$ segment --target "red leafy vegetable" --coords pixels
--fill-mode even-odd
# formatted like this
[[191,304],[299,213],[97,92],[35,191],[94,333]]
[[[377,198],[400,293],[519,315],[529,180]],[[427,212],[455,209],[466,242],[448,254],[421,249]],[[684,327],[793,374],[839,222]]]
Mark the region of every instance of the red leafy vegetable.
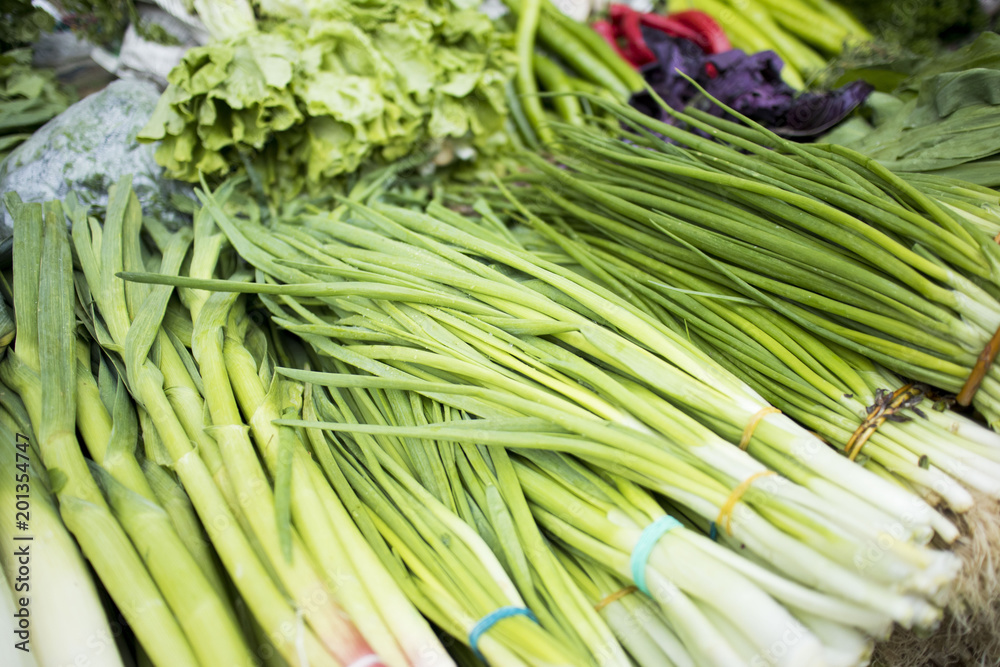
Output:
[[609,21],[603,20],[596,20],[591,25],[592,29],[600,35],[615,51],[622,59],[627,60],[619,44],[614,26]]
[[705,52],[709,52],[709,41],[703,34],[684,23],[675,19],[673,15],[666,16],[652,13],[640,15],[640,21],[643,26],[660,31],[672,37],[681,38],[694,42]]
[[624,38],[626,43],[624,51],[627,60],[635,66],[641,66],[656,61],[653,53],[647,46],[642,33],[639,13],[624,5],[611,5],[612,22]]
[[646,29],[655,30],[670,37],[684,39],[694,43],[705,53],[717,53],[730,49],[729,41],[720,27],[711,17],[701,11],[691,10],[665,15],[638,12],[624,4],[612,4],[609,9],[610,21],[595,21],[592,26],[616,51],[621,57],[637,68],[655,62],[656,56],[647,44],[644,35]]
[[[696,86],[678,72],[686,74],[711,95],[726,105],[784,136],[808,139],[821,134],[838,123],[866,99],[872,88],[868,83],[857,81],[832,91],[799,93],[781,79],[782,60],[772,50],[749,55],[737,49],[717,54],[706,54],[689,40],[671,38],[660,31],[645,29],[644,34],[646,45],[654,53],[656,60],[641,70],[646,80],[671,108],[682,109],[691,105],[718,116],[723,116],[725,112],[700,94]],[[648,93],[642,92],[632,96],[631,104],[645,113],[668,123],[676,123]]]
[[732,48],[729,40],[721,26],[709,15],[699,10],[686,10],[669,14],[669,18],[686,26],[701,36],[705,42],[704,51],[711,54],[725,52]]

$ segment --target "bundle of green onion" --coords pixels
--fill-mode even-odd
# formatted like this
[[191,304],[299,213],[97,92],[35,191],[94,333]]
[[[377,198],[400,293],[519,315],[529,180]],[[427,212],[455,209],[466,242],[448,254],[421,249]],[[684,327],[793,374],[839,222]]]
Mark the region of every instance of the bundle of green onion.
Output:
[[[154,665],[312,664],[317,665],[453,665],[439,640],[375,555],[310,456],[299,431],[272,425],[285,407],[285,385],[269,374],[267,338],[258,331],[241,339],[222,336],[235,312],[233,296],[185,292],[186,308],[173,299],[173,288],[126,283],[115,275],[123,270],[214,271],[224,243],[203,224],[171,234],[151,220],[144,221],[136,198],[126,180],[112,188],[103,225],[73,199],[45,207],[43,241],[40,205],[13,202],[15,225],[14,284],[17,343],[0,365],[0,377],[24,402],[40,455],[36,462],[47,470],[64,521]],[[78,630],[87,636],[51,643],[75,654],[103,645],[105,664],[120,664],[113,646],[87,639],[100,634],[82,621],[99,623],[104,614],[69,608],[75,620],[64,622],[60,613],[35,618],[38,637]],[[68,567],[50,585],[75,575],[83,606],[90,577]],[[65,223],[69,217],[79,272],[75,272]],[[4,395],[5,414],[17,415],[16,402]],[[81,320],[89,336],[76,329]]]
[[[86,657],[109,664],[122,664],[112,645],[99,652],[85,642],[88,636],[103,637],[105,642],[114,641],[94,589],[69,539],[61,538],[59,528],[52,528],[54,512],[45,513],[45,468],[62,518],[126,619],[141,638],[147,654],[156,661],[175,660],[178,665],[198,665],[189,640],[148,568],[91,475],[76,436],[77,393],[66,389],[77,384],[74,326],[72,268],[63,212],[59,205],[20,204],[15,198],[7,198],[8,209],[13,211],[15,224],[14,269],[14,303],[17,320],[17,340],[0,365],[0,375],[5,385],[17,392],[30,418],[30,424],[18,424],[17,432],[32,438],[31,458],[37,472],[30,483],[37,499],[40,518],[48,515],[48,524],[34,527],[45,532],[58,564],[55,575],[45,586],[61,581],[66,588],[54,593],[61,604],[67,591],[74,591],[73,605],[65,605],[70,618],[58,613],[33,618],[36,637],[61,637],[41,648],[40,657],[59,645],[71,662],[81,651]],[[105,439],[91,455],[100,462],[108,443]],[[9,414],[16,415],[16,402],[7,399],[3,406]],[[65,577],[74,577],[77,585],[67,585]],[[90,406],[79,409],[82,415]]]
[[[644,527],[665,514],[656,501],[638,486],[603,470],[594,471],[572,458],[550,452],[523,450],[521,455],[508,455],[503,448],[484,448],[438,440],[433,451],[443,452],[441,459],[409,457],[422,449],[418,443],[406,444],[399,428],[350,429],[357,419],[321,406],[316,414],[330,421],[303,424],[343,433],[343,441],[390,462],[391,469],[434,470],[448,488],[444,497],[454,502],[469,525],[476,527],[500,558],[545,624],[566,631],[604,664],[620,664],[624,657],[617,643],[593,633],[579,597],[539,536],[531,514],[553,539],[587,558],[586,571],[600,582],[635,576],[628,562]],[[649,598],[639,593],[630,603],[644,609],[658,623],[644,622],[647,638],[645,643],[629,642],[635,633],[620,625],[617,633],[636,661],[644,665],[747,664],[780,639],[774,634],[777,629],[798,628],[800,644],[779,664],[861,664],[870,652],[870,642],[862,632],[838,625],[860,610],[815,595],[812,591],[785,582],[786,592],[804,607],[789,613],[755,585],[758,580],[772,580],[773,576],[691,530],[671,530],[646,565],[644,588],[660,605],[649,607]],[[435,415],[458,417],[441,421],[468,435],[482,420],[463,419],[446,406],[395,390],[369,390],[367,424],[420,424]],[[342,406],[352,394],[361,406],[366,393],[364,377],[285,370],[281,373],[331,385]],[[840,635],[819,656],[817,638],[828,638],[828,628]],[[552,585],[535,598],[535,580]],[[825,616],[840,613],[839,623]],[[343,448],[331,437],[331,449]],[[409,501],[398,505],[413,508]],[[729,594],[718,596],[721,587]],[[448,484],[459,478],[463,484]]]
[[980,225],[866,157],[835,145],[797,145],[754,125],[738,125],[698,111],[672,114],[712,138],[651,119],[621,106],[613,110],[632,131],[626,136],[600,136],[569,127],[558,128],[563,169],[529,154],[533,174],[517,177],[544,183],[550,195],[543,199],[619,240],[625,235],[634,244],[654,237],[657,246],[648,248],[657,259],[686,262],[685,267],[695,275],[724,276],[724,283],[742,295],[774,309],[804,329],[881,364],[903,376],[958,394],[960,404],[974,403],[993,425],[1000,419],[998,372],[979,359],[996,351],[1000,311],[998,276],[1000,248]]
[[[685,336],[780,409],[877,474],[915,491],[931,505],[939,505],[956,514],[962,535],[953,547],[964,563],[952,600],[948,625],[935,635],[935,647],[944,663],[975,635],[993,637],[997,621],[994,605],[1000,591],[1000,573],[992,563],[1000,531],[997,488],[1000,436],[976,422],[945,407],[945,399],[936,400],[927,387],[904,382],[888,370],[849,350],[815,336],[772,309],[756,304],[724,285],[726,276],[698,277],[673,262],[662,261],[648,254],[657,239],[640,239],[633,243],[590,233],[580,223],[578,232],[565,225],[559,231],[547,226],[518,235],[521,240],[554,256],[566,253],[559,262],[592,276],[601,275],[605,286]],[[909,664],[928,651],[926,640],[897,632],[891,646],[882,646],[882,651],[893,650],[891,664]],[[980,638],[976,649],[983,655],[995,654],[991,640]]]
[[[453,200],[467,206],[480,195],[532,229],[535,243],[561,264],[573,266],[699,347],[785,413],[879,474],[958,514],[963,537],[955,546],[964,563],[945,635],[952,646],[971,633],[992,634],[1000,621],[995,606],[1000,580],[991,556],[997,547],[1000,438],[972,420],[934,403],[932,389],[906,382],[882,364],[903,373],[970,396],[979,372],[990,368],[997,338],[990,333],[1000,294],[996,282],[996,192],[950,179],[912,175],[903,181],[857,155],[834,146],[796,147],[755,128],[729,123],[696,112],[676,116],[732,145],[728,146],[615,109],[634,132],[607,140],[559,127],[563,169],[535,159],[536,170],[510,177],[515,195],[489,187],[462,190]],[[992,416],[991,370],[974,394],[976,405]],[[950,380],[937,371],[955,367],[961,361],[972,381]],[[977,358],[975,344],[986,348]]]
[[[18,396],[5,387],[0,387],[0,438],[4,439],[0,452],[0,463],[9,474],[0,475],[0,537],[6,547],[0,555],[4,612],[12,627],[7,644],[0,653],[5,665],[28,666],[71,663],[78,656],[83,656],[93,664],[119,667],[123,664],[116,650],[108,619],[78,547],[64,524],[42,471],[36,449],[30,445],[36,442],[28,412]],[[26,608],[29,632],[17,636],[19,614],[23,615]],[[26,501],[26,495],[31,501],[23,504],[27,527],[18,526],[18,500]],[[17,551],[28,553],[25,562],[21,562]],[[21,607],[20,600],[30,599],[28,607]],[[15,645],[26,641],[21,647],[31,649],[24,652]],[[19,573],[21,564],[27,567]]]
[[[577,264],[592,276],[601,275],[604,286],[686,337],[781,410],[855,458],[863,451],[860,461],[881,476],[893,476],[936,506],[940,501],[955,513],[967,512],[973,506],[973,492],[995,501],[1000,499],[1000,436],[967,417],[922,401],[929,390],[909,384],[856,352],[814,335],[784,315],[752,301],[727,285],[727,275],[689,268],[699,255],[693,250],[682,259],[657,251],[666,242],[655,234],[622,228],[575,203],[555,195],[566,207],[560,230],[544,224],[538,214],[522,220],[537,227],[536,245],[552,244],[549,252],[566,253],[560,264]],[[589,228],[606,222],[608,226],[595,235]]]
[[[629,665],[628,658],[604,622],[592,610],[546,546],[522,498],[509,496],[518,491],[516,481],[497,479],[514,471],[502,450],[490,454],[449,442],[429,444],[383,434],[357,433],[348,438],[325,437],[320,429],[310,429],[314,449],[335,489],[346,501],[370,542],[416,604],[433,621],[452,636],[467,641],[488,664],[590,664],[598,651],[606,651],[604,665]],[[451,408],[402,391],[355,388],[310,391],[310,401],[303,413],[314,419],[290,424],[322,424],[321,418],[338,424],[377,423],[427,423],[429,416],[447,414]],[[531,610],[531,615],[521,613],[477,634],[479,621],[502,609]],[[281,373],[295,376],[297,372],[281,368]]]

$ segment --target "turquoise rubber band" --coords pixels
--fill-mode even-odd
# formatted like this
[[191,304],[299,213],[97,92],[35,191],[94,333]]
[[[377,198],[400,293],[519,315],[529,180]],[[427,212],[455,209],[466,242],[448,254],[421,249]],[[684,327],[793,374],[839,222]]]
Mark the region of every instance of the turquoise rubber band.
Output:
[[476,624],[469,633],[469,639],[470,647],[477,657],[486,662],[485,658],[480,651],[478,647],[479,640],[483,634],[493,627],[499,621],[514,616],[520,615],[525,616],[538,623],[538,619],[530,609],[524,607],[510,606],[505,606],[497,609],[481,619]]
[[647,526],[643,531],[633,549],[630,560],[631,571],[634,584],[644,593],[650,595],[646,582],[646,567],[650,556],[656,544],[668,532],[683,525],[671,515],[664,515]]

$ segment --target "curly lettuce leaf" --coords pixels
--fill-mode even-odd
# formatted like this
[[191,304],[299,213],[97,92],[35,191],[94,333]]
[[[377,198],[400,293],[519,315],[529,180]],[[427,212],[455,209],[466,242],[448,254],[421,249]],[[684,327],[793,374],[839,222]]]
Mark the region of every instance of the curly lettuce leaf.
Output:
[[[171,177],[194,181],[203,173],[211,178],[243,170],[249,164],[263,186],[274,192],[313,191],[367,164],[387,162],[453,139],[481,147],[497,146],[507,116],[505,86],[515,61],[510,36],[497,30],[486,16],[446,2],[415,0],[379,0],[363,3],[318,1],[294,8],[278,1],[258,3],[258,30],[190,50],[169,78],[170,85],[139,139],[162,142],[155,155]],[[304,6],[311,12],[306,20],[293,20]]]

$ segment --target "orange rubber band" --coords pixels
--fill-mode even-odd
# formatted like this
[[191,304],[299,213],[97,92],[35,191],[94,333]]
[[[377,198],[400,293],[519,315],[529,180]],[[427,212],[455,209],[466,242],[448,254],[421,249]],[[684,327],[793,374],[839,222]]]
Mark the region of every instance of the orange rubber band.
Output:
[[[1000,326],[996,331],[979,356],[969,376],[956,397],[956,402],[963,407],[970,405],[982,382],[992,366],[1000,349]],[[1000,245],[1000,232],[992,240]]]
[[771,406],[766,406],[753,415],[744,430],[739,445],[740,450],[746,450],[759,422],[769,414],[780,414],[781,412],[778,408]]
[[892,393],[888,398],[877,403],[862,422],[846,444],[845,451],[849,459],[854,461],[868,440],[886,420],[904,406],[909,401],[922,395],[922,389],[911,382]]
[[603,608],[620,599],[638,591],[639,590],[635,585],[630,585],[610,594],[594,605],[594,609],[599,612]]
[[733,489],[731,494],[721,508],[718,517],[714,523],[717,525],[722,525],[728,534],[732,536],[732,513],[736,505],[756,480],[763,477],[778,474],[774,471],[766,470],[753,474]]
[[957,403],[962,406],[967,406],[971,403],[983,380],[992,366],[1000,350],[1000,326],[979,356],[968,378],[956,398]]

